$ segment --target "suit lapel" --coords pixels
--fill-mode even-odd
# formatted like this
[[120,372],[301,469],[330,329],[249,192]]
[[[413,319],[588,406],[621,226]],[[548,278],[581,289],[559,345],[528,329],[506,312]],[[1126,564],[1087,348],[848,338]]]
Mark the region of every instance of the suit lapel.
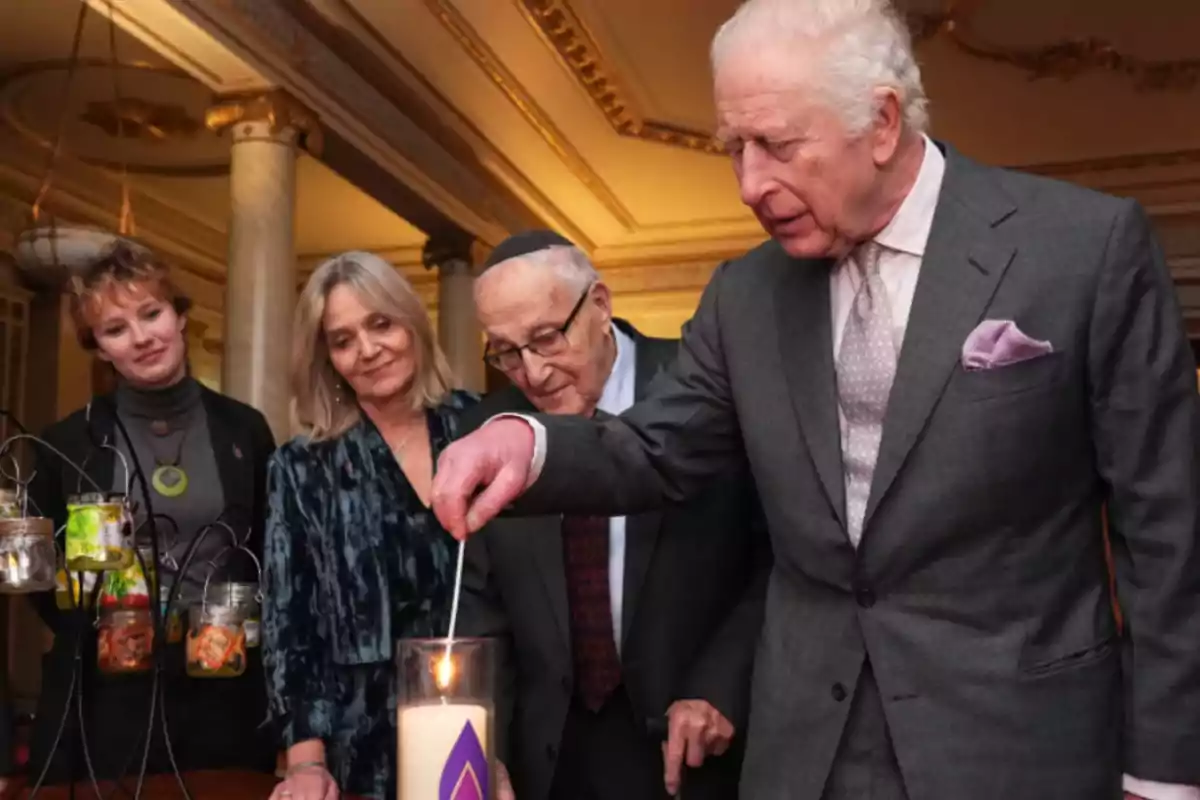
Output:
[[1007,197],[971,164],[947,147],[946,171],[921,269],[884,422],[883,434],[864,522],[864,531],[903,465],[960,361],[963,342],[982,318],[1015,253],[1015,248],[1000,237],[995,228],[1016,210]]
[[[628,516],[626,520],[621,631],[622,643],[626,640],[630,632],[637,607],[658,541],[663,515],[662,511],[652,511]],[[654,377],[669,366],[676,353],[677,343],[660,341],[641,336],[631,327],[622,328],[635,342],[635,367],[634,384],[635,402],[641,401]]]
[[795,413],[815,467],[835,514],[845,528],[844,484],[833,355],[832,323],[830,289],[830,263],[826,261],[796,261],[783,269],[780,290],[775,294],[781,361]]

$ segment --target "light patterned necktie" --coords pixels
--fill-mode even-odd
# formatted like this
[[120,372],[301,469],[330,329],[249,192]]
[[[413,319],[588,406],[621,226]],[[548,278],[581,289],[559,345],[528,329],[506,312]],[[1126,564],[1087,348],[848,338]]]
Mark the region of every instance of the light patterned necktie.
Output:
[[884,417],[895,374],[897,358],[890,307],[879,269],[882,248],[872,241],[859,246],[851,255],[847,266],[853,268],[858,278],[858,285],[844,329],[837,360],[837,389],[842,421],[842,448],[848,532],[852,544],[857,547],[860,541],[874,472],[882,438]]

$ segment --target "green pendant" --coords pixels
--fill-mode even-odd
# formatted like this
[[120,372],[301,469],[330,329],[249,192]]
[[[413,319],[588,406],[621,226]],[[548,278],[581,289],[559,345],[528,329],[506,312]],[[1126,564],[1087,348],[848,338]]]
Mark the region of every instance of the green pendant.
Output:
[[179,497],[186,492],[188,485],[188,478],[186,473],[182,468],[172,465],[160,465],[152,472],[151,483],[157,493],[165,497],[172,498]]

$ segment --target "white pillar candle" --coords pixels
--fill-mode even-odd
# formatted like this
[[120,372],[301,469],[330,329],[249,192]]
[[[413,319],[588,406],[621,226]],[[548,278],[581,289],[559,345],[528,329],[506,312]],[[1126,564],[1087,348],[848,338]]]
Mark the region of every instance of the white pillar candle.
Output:
[[447,702],[400,708],[399,712],[398,737],[398,800],[489,800],[489,759],[487,735],[488,709],[482,705]]

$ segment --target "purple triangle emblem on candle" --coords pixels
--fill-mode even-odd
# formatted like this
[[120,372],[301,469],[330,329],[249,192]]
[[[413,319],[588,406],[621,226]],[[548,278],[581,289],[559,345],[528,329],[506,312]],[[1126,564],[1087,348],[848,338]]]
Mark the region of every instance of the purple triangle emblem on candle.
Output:
[[450,752],[441,775],[438,800],[485,800],[488,796],[488,784],[489,774],[488,763],[480,741],[471,723],[468,721]]

